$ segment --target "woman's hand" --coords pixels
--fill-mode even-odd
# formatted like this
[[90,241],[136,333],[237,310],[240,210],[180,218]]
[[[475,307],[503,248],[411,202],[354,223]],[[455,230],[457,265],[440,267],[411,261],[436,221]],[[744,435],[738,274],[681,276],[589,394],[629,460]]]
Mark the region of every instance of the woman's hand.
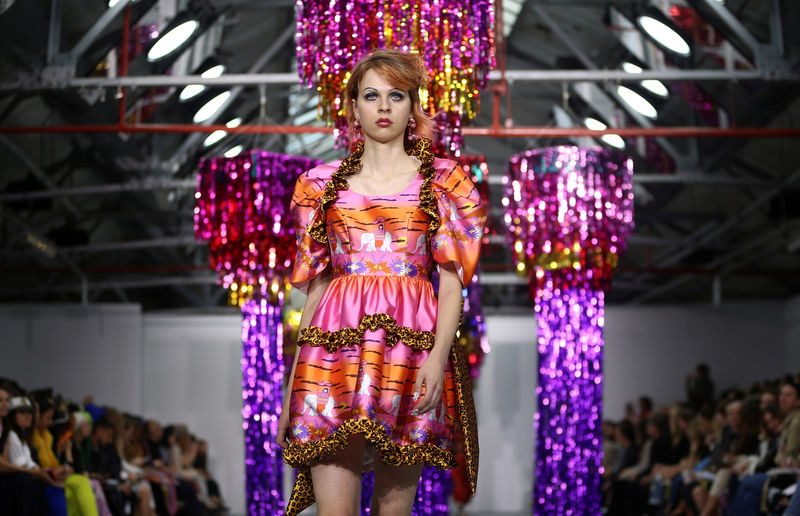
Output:
[[423,364],[419,369],[417,373],[414,389],[414,400],[416,403],[411,415],[422,415],[436,408],[440,403],[443,391],[444,371],[446,363],[446,359],[442,359],[438,354],[431,353]]
[[282,407],[281,415],[279,419],[277,433],[277,437],[276,442],[281,448],[285,448],[289,445],[288,441],[287,436],[289,429],[289,408],[285,403],[283,409]]

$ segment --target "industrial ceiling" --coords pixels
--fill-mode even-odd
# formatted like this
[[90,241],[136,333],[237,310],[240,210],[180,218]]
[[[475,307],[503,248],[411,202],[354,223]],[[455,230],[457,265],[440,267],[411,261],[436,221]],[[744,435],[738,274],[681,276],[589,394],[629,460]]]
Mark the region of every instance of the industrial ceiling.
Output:
[[[194,311],[224,310],[228,301],[208,263],[206,246],[194,238],[192,213],[197,162],[204,156],[219,155],[238,145],[329,159],[342,157],[329,134],[248,134],[232,130],[219,141],[206,147],[207,133],[86,131],[86,125],[111,126],[119,122],[188,125],[199,105],[223,91],[232,91],[222,108],[204,124],[218,124],[319,126],[315,91],[298,86],[294,45],[295,2],[254,0],[141,0],[109,6],[108,0],[1,0],[0,11],[0,303],[133,302],[147,310]],[[499,64],[481,98],[482,110],[472,127],[496,129],[493,136],[467,135],[464,153],[484,155],[489,165],[492,221],[498,232],[485,247],[481,263],[484,307],[497,313],[531,308],[527,283],[516,275],[504,236],[501,179],[507,159],[522,150],[559,144],[603,144],[598,138],[555,131],[559,128],[582,128],[585,117],[603,118],[609,127],[619,128],[635,165],[635,231],[620,263],[607,301],[612,304],[669,303],[723,303],[731,301],[786,298],[800,293],[800,169],[795,154],[800,102],[800,32],[800,4],[786,0],[678,0],[672,1],[502,0],[505,41],[498,46]],[[646,38],[631,20],[645,9],[657,9],[688,34],[693,52],[687,57],[674,56]],[[188,13],[200,19],[202,30],[185,50],[165,64],[147,62],[148,40]],[[658,116],[648,119],[621,99],[619,84],[635,84],[644,79],[661,80],[669,94],[653,101]],[[225,65],[225,75],[188,102],[178,99],[184,85],[194,83],[209,63]],[[130,41],[125,88],[117,80],[125,34]],[[626,61],[644,69],[639,78],[621,69]],[[553,131],[516,131],[509,128],[549,128]]]

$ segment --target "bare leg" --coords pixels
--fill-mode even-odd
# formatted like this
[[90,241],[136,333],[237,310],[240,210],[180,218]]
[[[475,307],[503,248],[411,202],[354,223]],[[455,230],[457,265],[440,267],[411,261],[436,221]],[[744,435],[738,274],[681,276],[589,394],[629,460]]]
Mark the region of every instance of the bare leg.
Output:
[[422,470],[422,465],[406,466],[389,466],[384,464],[379,460],[375,460],[375,481],[371,514],[378,516],[409,516],[412,510],[418,485]]
[[710,495],[707,499],[706,504],[701,513],[701,516],[713,516],[717,513],[717,509],[719,504],[720,496]]
[[692,493],[693,499],[698,510],[701,515],[705,508],[708,498],[708,492],[702,486],[696,486]]
[[337,455],[326,459],[322,462],[311,467],[311,473],[318,516],[356,516],[360,514],[360,495],[362,464],[364,451],[364,437],[359,433],[350,438],[348,446]]

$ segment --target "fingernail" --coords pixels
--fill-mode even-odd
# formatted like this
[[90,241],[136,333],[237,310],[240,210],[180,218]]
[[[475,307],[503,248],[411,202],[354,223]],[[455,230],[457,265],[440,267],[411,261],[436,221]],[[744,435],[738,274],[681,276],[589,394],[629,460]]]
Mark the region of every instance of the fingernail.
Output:
[[414,416],[419,416],[419,413],[417,409],[413,409],[411,412],[411,415]]
[[419,397],[419,393],[418,392],[414,392],[413,395],[413,401],[417,401]]

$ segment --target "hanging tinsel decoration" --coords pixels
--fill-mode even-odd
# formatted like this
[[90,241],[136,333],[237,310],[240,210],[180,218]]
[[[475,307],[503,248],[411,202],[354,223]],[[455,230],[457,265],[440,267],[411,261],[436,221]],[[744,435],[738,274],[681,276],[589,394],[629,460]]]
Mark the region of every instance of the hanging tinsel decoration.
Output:
[[248,515],[255,516],[283,514],[282,472],[283,468],[280,450],[276,444],[277,424],[280,417],[282,398],[281,391],[284,373],[282,308],[291,264],[296,250],[296,240],[288,210],[296,179],[302,172],[319,164],[318,160],[252,150],[233,158],[211,158],[200,161],[194,218],[196,238],[209,242],[209,261],[219,276],[219,282],[230,291],[231,301],[242,308],[242,410],[245,447],[245,479]]
[[321,117],[336,128],[338,146],[347,147],[347,134],[343,98],[344,86],[354,65],[374,50],[387,48],[420,53],[424,58],[430,74],[427,90],[420,93],[423,110],[435,117],[439,128],[439,144],[457,156],[464,141],[461,126],[475,118],[479,107],[479,90],[485,86],[488,73],[495,64],[493,2],[489,0],[414,0],[409,2],[337,0],[297,1],[297,46],[298,72],[303,85],[317,87]]
[[196,238],[209,242],[209,262],[217,272],[222,286],[230,290],[231,303],[241,305],[253,296],[254,292],[265,286],[270,296],[275,296],[286,287],[288,273],[295,256],[296,242],[289,210],[289,204],[297,177],[303,172],[319,164],[319,160],[260,151],[251,151],[232,158],[214,157],[200,161],[194,216]]
[[564,146],[530,151],[512,157],[508,164],[504,190],[505,221],[509,228],[509,240],[518,270],[528,275],[535,300],[539,362],[535,457],[536,471],[533,498],[534,514],[565,515],[601,513],[602,416],[604,293],[610,287],[611,275],[633,226],[632,161],[619,151]]

